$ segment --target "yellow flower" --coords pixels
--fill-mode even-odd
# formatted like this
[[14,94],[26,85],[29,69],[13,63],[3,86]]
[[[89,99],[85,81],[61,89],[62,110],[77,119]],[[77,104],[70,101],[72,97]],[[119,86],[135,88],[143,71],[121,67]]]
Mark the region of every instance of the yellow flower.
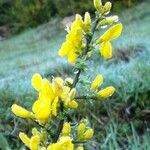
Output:
[[62,133],[63,135],[68,136],[70,134],[71,128],[70,123],[66,122],[65,122],[63,126]]
[[17,116],[19,117],[26,118],[33,118],[33,114],[24,108],[20,106],[16,105],[18,104],[13,104],[11,108],[13,113]]
[[66,40],[62,45],[58,53],[61,57],[67,56],[69,58],[67,58],[69,63],[74,64],[76,61],[78,57],[82,52],[81,49],[82,49],[83,41],[83,35],[84,23],[81,16],[77,14],[76,17],[76,18],[71,27],[71,29],[66,37]]
[[89,128],[91,129],[87,129],[87,130],[84,134],[84,140],[88,140],[92,138],[94,133],[93,129]]
[[100,73],[99,75],[97,75],[95,79],[93,81],[91,85],[91,89],[96,90],[100,85],[101,87],[101,85],[103,82],[103,77]]
[[100,90],[97,94],[97,98],[106,98],[110,96],[115,92],[115,88],[111,86],[110,86],[102,90]]
[[100,53],[105,60],[112,58],[112,46],[110,42],[108,40],[107,42],[103,42],[100,46]]
[[106,42],[114,39],[120,36],[120,35],[122,31],[123,27],[121,23],[119,23],[111,27],[98,39],[97,38],[96,44],[103,43],[101,42]]
[[102,10],[102,4],[101,0],[95,0],[93,1],[95,9],[99,12],[103,11]]

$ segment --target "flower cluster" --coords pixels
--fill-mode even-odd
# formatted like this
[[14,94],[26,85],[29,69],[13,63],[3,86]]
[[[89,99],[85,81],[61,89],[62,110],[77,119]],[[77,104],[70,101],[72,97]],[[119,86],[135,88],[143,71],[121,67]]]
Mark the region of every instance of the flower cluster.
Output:
[[[67,78],[64,80],[60,77],[52,77],[52,80],[50,81],[45,78],[43,79],[40,74],[36,73],[33,76],[31,81],[34,88],[38,93],[38,97],[35,101],[32,106],[32,111],[28,111],[28,110],[14,103],[11,108],[14,114],[19,117],[32,119],[32,120],[37,122],[40,126],[40,129],[33,128],[31,138],[24,133],[22,132],[18,133],[21,140],[29,149],[34,150],[84,150],[84,144],[93,137],[94,132],[92,128],[90,128],[85,120],[80,121],[79,123],[75,122],[74,123],[68,122],[73,119],[71,119],[70,110],[78,108],[77,97],[76,85],[78,81],[81,81],[79,77],[81,72],[85,70],[84,67],[87,67],[86,62],[87,59],[95,49],[96,45],[99,45],[100,49],[100,53],[104,59],[110,59],[112,56],[112,48],[111,41],[116,38],[120,36],[123,27],[121,23],[116,24],[109,28],[103,35],[96,39],[94,39],[94,32],[99,29],[112,24],[118,21],[118,16],[107,16],[111,8],[111,2],[106,2],[103,6],[101,0],[94,0],[94,6],[96,10],[96,16],[93,24],[90,15],[87,11],[85,14],[84,19],[78,14],[76,15],[75,20],[72,25],[66,37],[66,41],[62,45],[58,53],[61,57],[67,56],[68,62],[75,65],[75,69],[78,69],[74,80],[71,78]],[[110,96],[115,92],[115,88],[111,86],[101,89],[100,88],[103,82],[103,76],[99,73],[90,85],[90,89],[91,93],[87,94],[94,96],[95,99],[104,99]],[[81,95],[81,100],[83,96],[83,99],[87,95]]]
[[59,51],[59,55],[63,57],[63,56],[67,56],[68,58],[68,62],[71,62],[69,63],[74,64],[79,56],[81,56],[85,45],[84,42],[84,36],[85,34],[83,33],[90,31],[91,29],[91,20],[90,16],[88,12],[85,13],[84,21],[82,18],[78,13],[76,16],[76,18],[72,25],[70,30],[67,36],[66,35],[66,40],[62,45]]
[[61,102],[63,103],[64,107],[69,108],[74,108],[74,109],[78,107],[78,103],[74,100],[74,98],[76,94],[76,90],[75,88],[71,89],[70,87],[66,85],[68,81],[69,81],[71,85],[73,81],[71,78],[66,78],[66,80],[67,82],[63,81],[63,79],[59,77],[53,78],[51,83],[46,79],[42,79],[41,75],[36,73],[36,74],[33,75],[32,80],[32,84],[33,86],[38,92],[39,93],[38,100],[35,101],[32,107],[32,112],[29,111],[22,107],[15,104],[12,105],[12,112],[17,116],[24,118],[29,118],[33,119],[37,121],[41,124],[44,125],[49,121],[52,116],[57,116],[57,109]]
[[[63,126],[62,133],[57,142],[55,143],[51,143],[47,145],[48,141],[47,140],[47,134],[44,132],[40,132],[35,128],[32,129],[32,135],[30,139],[25,133],[21,132],[20,131],[19,136],[22,141],[26,146],[32,150],[76,150],[84,150],[84,149],[81,144],[75,148],[73,135],[71,135],[71,127],[70,123],[66,122],[65,122]],[[92,138],[93,134],[93,129],[87,127],[85,123],[80,123],[77,129],[78,140],[82,141],[86,141]]]

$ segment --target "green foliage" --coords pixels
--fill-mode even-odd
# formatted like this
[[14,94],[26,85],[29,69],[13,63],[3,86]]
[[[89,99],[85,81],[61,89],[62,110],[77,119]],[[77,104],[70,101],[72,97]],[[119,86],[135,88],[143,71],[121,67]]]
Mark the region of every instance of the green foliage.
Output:
[[0,134],[0,148],[4,150],[10,150],[9,143],[8,145],[7,140],[1,132]]
[[55,9],[51,0],[43,0],[45,1],[37,0],[26,0],[28,1],[20,0],[15,0],[14,5],[12,8],[12,12],[18,23],[20,23],[22,27],[33,27],[48,21],[52,15],[55,15]]

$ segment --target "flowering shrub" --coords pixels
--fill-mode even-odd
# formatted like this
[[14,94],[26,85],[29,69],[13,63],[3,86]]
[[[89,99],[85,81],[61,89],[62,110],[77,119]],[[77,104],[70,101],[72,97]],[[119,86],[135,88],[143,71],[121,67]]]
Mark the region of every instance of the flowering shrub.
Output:
[[[106,16],[109,14],[111,7],[111,3],[107,1],[103,7],[101,0],[94,0],[94,4],[96,11],[96,17],[92,23],[90,15],[87,11],[85,14],[84,19],[78,14],[77,14],[74,22],[69,30],[65,41],[62,45],[58,53],[62,57],[66,57],[69,63],[74,65],[76,72],[75,79],[69,78],[69,77],[63,80],[61,77],[53,77],[51,82],[44,78],[42,78],[40,74],[37,73],[33,75],[32,80],[32,85],[38,93],[38,97],[36,101],[32,104],[32,111],[27,110],[16,104],[12,104],[12,112],[17,116],[22,118],[31,119],[39,124],[41,128],[33,128],[31,138],[24,133],[20,132],[19,136],[22,141],[29,149],[34,150],[83,150],[86,143],[92,138],[94,133],[93,129],[89,127],[88,121],[84,119],[77,123],[69,121],[69,115],[71,109],[77,109],[79,104],[77,100],[81,96],[77,94],[76,84],[78,83],[80,75],[84,70],[88,68],[86,64],[87,59],[90,59],[92,52],[97,49],[94,48],[99,45],[99,51],[102,57],[106,60],[112,58],[112,48],[111,41],[116,38],[121,34],[122,30],[122,24],[120,23],[116,24],[112,26],[102,35],[98,38],[94,40],[94,34],[96,30],[100,30],[101,28],[109,26],[118,21],[118,16]],[[95,100],[102,100],[110,96],[114,93],[115,89],[114,87],[110,86],[100,90],[99,88],[103,82],[103,76],[100,74],[98,74],[89,86],[92,94],[90,95],[82,95],[83,99],[86,97],[86,99],[91,97]],[[58,129],[53,129],[54,122],[58,124]]]

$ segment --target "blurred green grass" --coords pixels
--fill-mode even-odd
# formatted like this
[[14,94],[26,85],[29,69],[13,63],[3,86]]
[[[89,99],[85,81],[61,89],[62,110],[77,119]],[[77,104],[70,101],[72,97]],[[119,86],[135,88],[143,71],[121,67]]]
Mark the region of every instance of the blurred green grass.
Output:
[[[150,106],[150,76],[150,41],[149,43],[150,35],[149,25],[150,19],[150,10],[149,8],[150,2],[146,1],[137,6],[127,10],[121,13],[120,18],[124,25],[124,31],[121,37],[113,42],[114,52],[114,58],[104,63],[97,52],[93,54],[91,63],[89,61],[89,70],[84,73],[81,77],[81,79],[88,78],[93,79],[98,73],[102,73],[104,76],[104,85],[102,86],[113,85],[117,90],[116,94],[112,99],[105,103],[98,102],[99,105],[93,104],[90,109],[92,113],[88,113],[88,116],[91,121],[93,126],[95,126],[97,134],[96,141],[100,143],[99,149],[118,150],[122,147],[125,149],[137,150],[150,148],[148,143],[150,139],[149,132],[142,135],[142,139],[145,139],[143,143],[141,139],[141,136],[136,133],[135,129],[148,124],[142,123],[137,123],[137,119],[131,119],[128,123],[125,119],[126,112],[117,114],[117,111],[127,111],[130,106],[133,106],[134,112],[134,117],[143,110],[149,110]],[[7,133],[11,133],[12,129],[12,125],[9,125],[9,130],[7,131],[8,125],[3,126],[9,119],[13,122],[10,110],[10,106],[15,102],[29,108],[37,95],[31,86],[30,80],[33,73],[38,72],[42,74],[45,77],[55,76],[60,75],[64,76],[68,74],[72,76],[72,67],[63,59],[56,55],[61,44],[64,40],[66,34],[60,27],[57,19],[49,23],[34,29],[26,31],[12,38],[0,42],[0,118],[1,125],[0,128],[0,132]],[[93,117],[93,113],[100,120],[102,115],[102,120],[107,126],[100,125]],[[79,113],[84,116],[87,112],[87,108],[79,110]],[[84,90],[80,89],[80,93],[84,94]],[[145,145],[141,148],[141,142]],[[111,121],[113,117],[116,121]],[[88,106],[88,104],[83,104],[84,106]],[[107,115],[103,114],[107,113]]]

